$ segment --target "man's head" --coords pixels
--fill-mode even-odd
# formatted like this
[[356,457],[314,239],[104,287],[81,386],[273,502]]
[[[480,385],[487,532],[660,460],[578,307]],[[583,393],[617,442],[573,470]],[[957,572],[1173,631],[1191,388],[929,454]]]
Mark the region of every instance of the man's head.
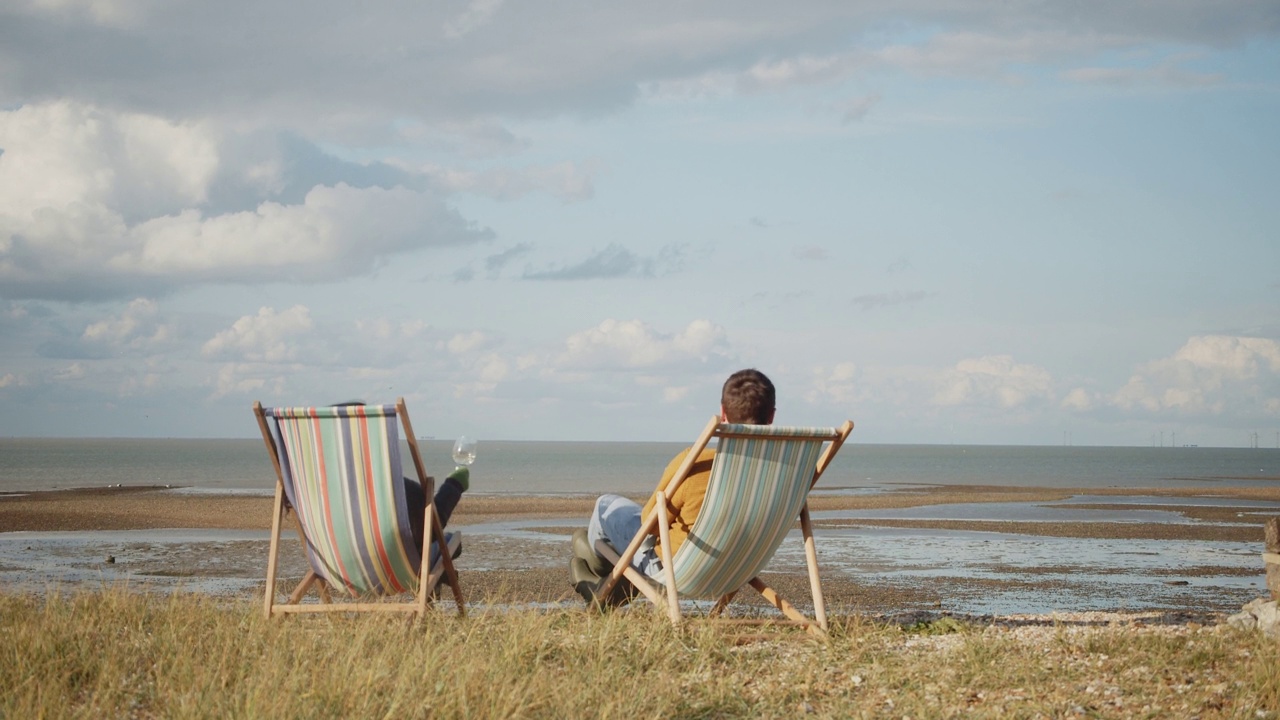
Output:
[[731,423],[754,424],[772,424],[775,408],[775,390],[771,381],[760,371],[753,369],[745,369],[734,373],[725,382],[722,391],[722,419]]

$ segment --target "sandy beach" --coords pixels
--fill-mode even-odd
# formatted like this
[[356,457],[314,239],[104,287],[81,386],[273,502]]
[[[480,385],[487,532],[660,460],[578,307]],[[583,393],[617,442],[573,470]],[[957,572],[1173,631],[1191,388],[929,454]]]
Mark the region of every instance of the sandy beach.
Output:
[[[220,588],[233,593],[258,593],[264,573],[272,499],[260,495],[191,493],[162,488],[123,488],[69,490],[0,496],[0,536],[10,548],[0,566],[8,584],[33,588],[90,577]],[[870,495],[816,495],[811,499],[822,554],[825,535],[909,532],[958,533],[987,539],[1012,536],[1083,542],[1155,542],[1175,553],[1180,543],[1238,543],[1256,558],[1261,549],[1267,507],[1280,500],[1280,491],[1269,488],[1214,488],[1149,491],[1045,489],[964,486],[920,488]],[[501,496],[473,493],[458,507],[449,527],[463,532],[464,552],[459,562],[467,602],[530,604],[579,602],[567,579],[568,536],[588,515],[593,499],[585,496]],[[1001,570],[999,552],[982,563],[985,572],[933,572],[925,576],[878,576],[823,568],[824,591],[833,611],[883,615],[965,608],[967,599],[1001,593],[1050,595],[1069,582],[1072,571],[1062,562]],[[1128,597],[1119,604],[1132,611],[1156,610],[1201,621],[1238,608],[1242,597],[1265,594],[1261,560],[1224,566],[1202,561],[1183,561],[1174,572],[1153,571],[1149,579],[1150,601]],[[1178,513],[1184,522],[1118,522],[857,518],[858,513],[930,506],[992,503],[1054,508],[1080,494],[1092,497],[1091,503],[1071,505],[1071,510]],[[799,603],[808,599],[807,580],[796,554],[780,551],[766,579]],[[1197,577],[1243,576],[1248,588],[1215,602],[1212,591],[1180,608],[1166,594],[1194,590]],[[302,574],[304,560],[294,540],[281,553],[285,576]],[[50,577],[42,578],[13,553],[49,557]],[[1107,583],[1103,579],[1093,591],[1106,606]],[[1186,503],[1189,498],[1212,498],[1212,504]]]

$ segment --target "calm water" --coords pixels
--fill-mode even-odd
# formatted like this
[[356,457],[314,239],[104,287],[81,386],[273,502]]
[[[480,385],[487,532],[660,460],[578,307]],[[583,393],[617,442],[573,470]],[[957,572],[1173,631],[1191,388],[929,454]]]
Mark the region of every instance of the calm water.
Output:
[[[1262,486],[1280,483],[1280,449],[885,445],[850,444],[844,447],[818,487],[825,492],[862,492],[913,484],[942,484],[1096,488],[1119,487]],[[208,491],[272,491],[274,473],[261,440],[121,439],[24,439],[0,438],[0,492],[120,485],[173,485]],[[678,443],[481,441],[473,468],[473,491],[503,494],[541,494],[618,492],[641,493],[651,490],[671,457],[683,447]],[[432,441],[422,444],[428,472],[440,478],[452,469],[451,441]]]

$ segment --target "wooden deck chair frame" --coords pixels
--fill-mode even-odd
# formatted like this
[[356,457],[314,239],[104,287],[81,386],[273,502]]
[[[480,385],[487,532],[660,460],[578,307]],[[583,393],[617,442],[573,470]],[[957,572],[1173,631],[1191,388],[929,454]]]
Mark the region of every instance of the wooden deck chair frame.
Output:
[[[288,453],[283,451],[277,413],[305,415],[308,411],[318,410],[327,415],[335,408],[265,408],[255,401],[253,409],[276,475],[276,487],[264,602],[265,617],[291,613],[346,612],[407,612],[422,616],[440,584],[445,581],[452,590],[459,615],[465,614],[465,606],[452,556],[460,544],[460,534],[445,535],[434,505],[434,479],[427,474],[403,397],[392,406],[346,406],[344,415],[381,417],[387,424],[387,434],[397,446],[388,453],[396,459],[386,466],[383,475],[366,477],[372,483],[402,483],[396,425],[398,419],[427,502],[423,520],[423,546],[418,563],[409,563],[409,575],[401,585],[404,592],[411,592],[413,596],[410,602],[372,602],[346,585],[327,580],[317,569],[314,548],[310,543],[300,514],[293,508],[290,498],[297,496],[286,489],[286,477],[293,477],[282,464],[282,457],[288,463]],[[309,570],[283,603],[276,600],[278,558],[282,528],[286,515],[290,515],[309,563]],[[409,554],[416,550],[409,527],[400,526],[401,547],[407,544]],[[333,602],[331,590],[340,590],[354,599],[350,602]],[[318,592],[320,603],[303,604],[302,600],[312,588]],[[437,560],[428,567],[433,543]],[[268,422],[269,416],[274,420],[275,432]],[[401,491],[397,496],[397,504],[404,499]],[[399,514],[408,519],[407,508]],[[416,579],[416,591],[409,580]]]
[[[598,541],[595,550],[614,564],[614,569],[596,593],[597,607],[603,607],[614,586],[624,576],[658,608],[666,606],[668,616],[674,624],[679,624],[682,618],[669,532],[670,520],[666,503],[688,476],[702,451],[716,438],[741,437],[734,430],[744,426],[721,423],[719,417],[712,417],[664,490],[655,491],[655,507],[642,521],[641,529],[621,554],[605,540]],[[812,635],[825,636],[828,625],[817,562],[816,548],[808,507],[807,496],[854,428],[852,421],[847,421],[838,428],[810,429],[756,426],[751,429],[751,438],[788,440],[788,432],[810,431],[810,441],[815,433],[820,434],[827,443],[818,456],[811,479],[803,490],[803,501],[798,516],[802,533],[814,612],[813,620],[807,617],[755,575],[742,585],[718,595],[718,600],[707,616],[717,619],[743,586],[749,585],[793,623],[800,625]],[[631,566],[632,559],[655,529],[659,533],[664,579],[661,586]],[[685,544],[697,535],[707,509],[705,504]],[[718,451],[711,472],[715,476],[715,464],[720,462],[722,456]],[[761,569],[767,564],[776,550],[761,562]],[[782,532],[788,531],[795,525],[789,524]],[[683,544],[675,557],[685,550]]]

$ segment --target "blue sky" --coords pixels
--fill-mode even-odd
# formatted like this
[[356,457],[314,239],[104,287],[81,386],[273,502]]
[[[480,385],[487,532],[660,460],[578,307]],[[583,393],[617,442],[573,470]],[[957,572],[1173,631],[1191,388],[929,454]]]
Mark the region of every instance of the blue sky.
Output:
[[251,405],[407,400],[419,433],[538,440],[686,440],[716,411],[721,380],[738,367],[760,367],[779,386],[779,422],[828,425],[853,418],[858,442],[1125,445],[1174,443],[1275,447],[1280,440],[1280,7],[1273,2],[1168,3],[744,2],[585,4],[560,2],[316,3],[300,16],[296,3],[126,0],[17,0],[0,8],[0,405],[0,435],[252,437]]

